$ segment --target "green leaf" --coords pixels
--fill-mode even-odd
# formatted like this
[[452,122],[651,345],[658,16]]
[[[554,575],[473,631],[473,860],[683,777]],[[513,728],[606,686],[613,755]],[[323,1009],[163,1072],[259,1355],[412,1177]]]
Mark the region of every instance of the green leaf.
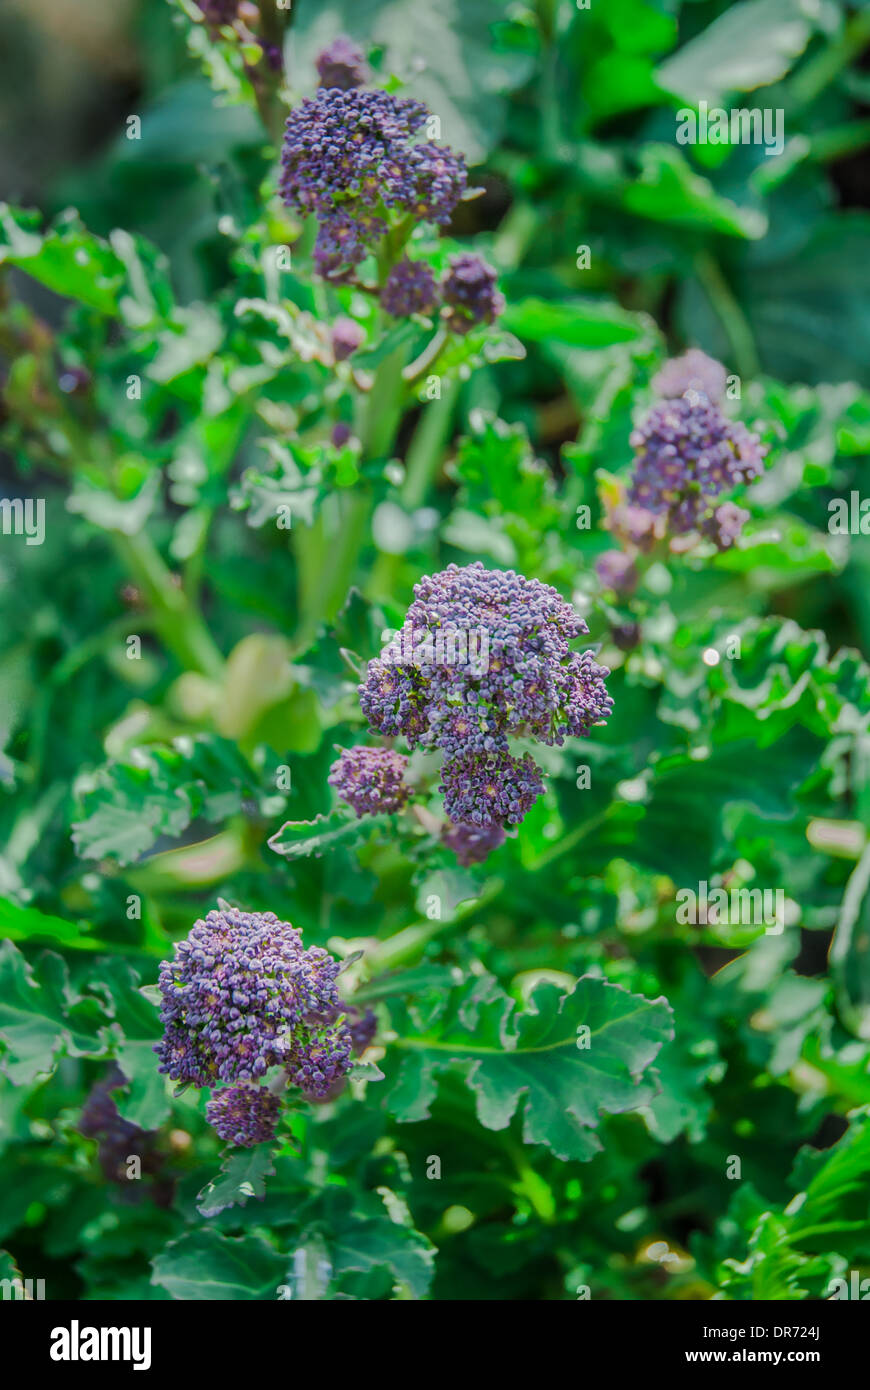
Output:
[[866,252],[870,228],[870,217],[863,211],[851,210],[818,218],[799,217],[779,244],[753,247],[737,274],[737,289],[765,370],[791,381],[857,381],[868,384],[867,364],[870,359],[870,262]]
[[622,309],[610,300],[577,299],[568,301],[545,300],[528,297],[508,304],[502,316],[501,323],[521,339],[544,342],[557,342],[579,347],[598,348],[641,339],[648,331],[648,324],[641,316]]
[[342,811],[336,811],[329,815],[319,815],[312,821],[288,821],[266,842],[274,851],[291,860],[313,856],[318,858],[324,853],[340,847],[344,849],[353,849],[364,842],[375,829],[385,826],[390,818],[385,816],[368,816],[359,818]]
[[118,297],[124,278],[123,265],[108,244],[87,232],[75,214],[65,214],[50,231],[43,234],[34,229],[38,220],[33,214],[14,211],[3,202],[0,206],[0,264],[14,265],[57,294],[71,298],[108,316],[116,312]]
[[784,76],[807,47],[816,25],[820,8],[810,0],[745,0],[729,7],[702,32],[690,40],[660,66],[655,78],[661,87],[679,97],[693,102],[703,98],[712,104],[720,104],[728,94],[737,91],[750,91],[777,81]]
[[623,204],[628,211],[655,221],[707,231],[717,231],[733,237],[755,239],[763,236],[767,228],[767,217],[755,208],[743,207],[716,192],[709,181],[695,172],[680,150],[674,146],[649,143],[643,146],[639,152],[640,176],[626,188],[623,194]]
[[715,1236],[711,1275],[723,1295],[731,1299],[784,1300],[830,1298],[836,1287],[831,1281],[844,1277],[848,1288],[850,1272],[846,1261],[857,1262],[870,1258],[870,1179],[870,1114],[866,1109],[852,1113],[850,1127],[837,1143],[828,1149],[803,1148],[798,1155],[790,1184],[801,1189],[784,1208],[771,1210],[748,1185],[742,1185]]
[[274,1250],[262,1237],[250,1235],[240,1238],[226,1237],[213,1230],[203,1230],[190,1233],[171,1243],[153,1261],[153,1282],[165,1288],[175,1300],[222,1301],[242,1301],[276,1299],[286,1271],[287,1259]]
[[22,906],[6,898],[0,898],[0,937],[15,941],[50,943],[69,949],[93,951],[106,948],[106,943],[87,935],[82,926],[31,907]]
[[417,1299],[424,1297],[429,1289],[434,1269],[435,1249],[425,1236],[384,1216],[357,1221],[340,1233],[330,1245],[334,1277],[339,1278],[350,1273],[366,1274],[385,1269]]
[[870,1039],[870,844],[868,844],[849,879],[844,893],[837,927],[831,943],[829,958],[831,969],[840,991],[842,1014],[860,1038]]
[[504,1130],[522,1103],[524,1141],[547,1145],[559,1159],[588,1159],[602,1147],[595,1132],[603,1112],[620,1113],[647,1104],[655,1091],[642,1077],[664,1042],[671,1037],[671,1011],[663,999],[649,1001],[589,975],[581,978],[567,995],[548,982],[537,985],[523,1011],[485,974],[446,995],[430,995],[419,1005],[393,1006],[393,1024],[399,1035],[383,1064],[391,1081],[386,1105],[402,1121],[425,1119],[438,1090],[438,1075],[456,1065],[475,1094],[478,1119],[487,1129]]
[[157,1006],[140,990],[141,976],[124,961],[113,959],[101,962],[91,982],[91,988],[104,993],[115,1039],[114,1051],[119,1067],[130,1083],[129,1092],[119,1092],[115,1099],[122,1116],[144,1129],[153,1129],[163,1122],[170,1111],[166,1079],[158,1070],[154,1046],[161,1032]]
[[251,1149],[231,1151],[223,1162],[219,1176],[205,1185],[197,1199],[197,1208],[203,1216],[210,1217],[233,1205],[244,1205],[252,1197],[262,1200],[265,1195],[267,1177],[274,1175],[275,1171],[272,1152],[267,1145],[261,1144]]
[[10,940],[0,943],[0,1041],[6,1046],[1,1062],[6,1075],[16,1084],[32,1082],[39,1074],[52,1072],[60,1054],[79,1057],[104,1055],[107,1049],[106,1018],[96,998],[79,996],[70,986],[67,966],[61,957],[51,952],[41,954],[32,968]]
[[78,818],[72,825],[72,839],[80,857],[93,859],[111,858],[124,865],[134,863],[164,835],[178,838],[197,816],[216,823],[238,812],[245,798],[259,795],[255,776],[232,742],[212,736],[176,739],[171,748],[155,746],[133,749],[124,759],[114,760],[81,780],[78,787]]

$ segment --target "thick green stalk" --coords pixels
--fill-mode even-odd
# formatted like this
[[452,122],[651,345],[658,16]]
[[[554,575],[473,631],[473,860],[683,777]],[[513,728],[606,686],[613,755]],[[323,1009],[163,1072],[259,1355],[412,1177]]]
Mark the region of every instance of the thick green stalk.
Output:
[[862,9],[847,21],[839,38],[805,63],[798,71],[788,84],[789,109],[793,112],[811,104],[853,59],[858,58],[870,42],[870,9]]
[[368,502],[363,494],[353,495],[345,490],[336,496],[329,516],[325,507],[321,509],[312,526],[294,531],[294,547],[298,565],[300,623],[295,640],[298,651],[304,651],[310,644],[321,624],[334,618],[341,608],[353,578],[359,553],[366,539],[368,519]]
[[446,384],[441,398],[425,404],[406,458],[406,476],[402,491],[402,501],[409,510],[421,506],[442,461],[443,452],[450,435],[450,430],[459,389],[458,382],[454,380]]
[[718,263],[708,251],[698,252],[695,258],[695,270],[729,339],[738,371],[743,378],[751,378],[758,373],[760,364],[751,328],[742,308],[733,293]]
[[131,536],[114,530],[112,537],[116,549],[125,567],[148,601],[154,626],[161,640],[185,669],[199,672],[213,678],[219,678],[223,670],[223,659],[202,618],[183,591],[174,584],[172,575],[150,538],[143,532]]

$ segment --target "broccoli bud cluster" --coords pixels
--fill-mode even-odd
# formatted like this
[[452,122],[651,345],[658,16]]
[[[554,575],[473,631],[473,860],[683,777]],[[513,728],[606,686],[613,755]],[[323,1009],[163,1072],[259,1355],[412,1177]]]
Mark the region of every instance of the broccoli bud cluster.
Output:
[[732,544],[748,515],[730,503],[725,509],[719,502],[720,496],[738,485],[751,482],[762,474],[765,449],[758,437],[740,422],[730,421],[708,397],[691,389],[687,394],[654,406],[640,427],[629,438],[636,455],[634,471],[628,495],[629,505],[662,520],[666,532],[675,537],[699,530],[723,549]]
[[253,1147],[274,1137],[280,1112],[280,1099],[266,1087],[241,1084],[236,1086],[217,1090],[209,1101],[206,1110],[206,1120],[216,1131],[221,1138],[240,1147]]
[[[187,939],[177,944],[175,960],[162,962],[159,978],[163,1037],[155,1047],[162,1071],[178,1082],[205,1088],[228,1082],[232,1088],[259,1082],[271,1067],[283,1068],[289,1085],[297,1085],[306,1097],[320,1097],[350,1069],[353,1041],[336,984],[340,964],[321,947],[303,948],[300,932],[271,913],[245,912],[223,906],[195,923]],[[226,1094],[215,1112],[225,1128],[252,1101],[247,1092],[240,1096]],[[261,1116],[271,1110],[264,1102],[257,1102]]]
[[319,229],[314,256],[321,275],[341,280],[378,245],[389,228],[388,217],[392,214],[446,224],[467,186],[465,160],[447,147],[416,139],[429,114],[424,104],[377,89],[322,87],[291,112],[286,121],[279,190],[286,205],[296,213],[317,215]]
[[411,789],[402,781],[408,760],[405,756],[385,748],[355,747],[343,750],[331,769],[327,779],[346,803],[350,805],[359,817],[367,814],[392,813],[400,810],[407,800]]
[[[553,587],[510,571],[488,571],[480,561],[465,567],[454,565],[419,582],[402,628],[369,667],[359,690],[361,706],[372,728],[383,735],[404,737],[410,745],[443,750],[441,782],[447,814],[456,827],[489,828],[491,849],[503,840],[503,827],[519,824],[543,790],[542,774],[529,753],[518,759],[510,751],[511,737],[561,745],[567,737],[587,737],[592,726],[607,719],[613,705],[604,683],[609,670],[597,663],[591,651],[574,652],[570,645],[589,628]],[[457,833],[454,846],[460,855],[473,854],[486,843],[477,833],[467,852],[463,834]]]

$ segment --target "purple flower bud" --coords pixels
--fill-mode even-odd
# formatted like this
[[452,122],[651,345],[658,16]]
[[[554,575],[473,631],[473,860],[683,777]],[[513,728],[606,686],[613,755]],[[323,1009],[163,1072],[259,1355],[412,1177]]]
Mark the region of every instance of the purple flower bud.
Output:
[[265,1087],[244,1084],[217,1090],[206,1106],[206,1120],[217,1132],[221,1138],[241,1147],[251,1147],[270,1140],[274,1137],[280,1111],[280,1098]]
[[636,568],[631,558],[625,552],[618,550],[608,550],[597,557],[595,564],[596,572],[603,586],[619,593],[630,593],[636,588],[638,577]]
[[704,396],[692,394],[653,407],[641,427],[633,432],[629,440],[636,453],[635,468],[629,493],[629,502],[662,517],[669,535],[679,536],[701,528],[713,517],[719,495],[742,483],[748,483],[761,475],[766,448],[742,423],[731,421]]
[[718,404],[724,397],[727,380],[726,370],[720,363],[694,347],[681,356],[669,359],[654,377],[651,384],[656,394],[666,399],[678,398],[690,391],[707,397],[710,402]]
[[382,210],[446,224],[468,183],[464,160],[447,148],[415,140],[429,113],[421,103],[378,90],[322,88],[288,115],[283,145],[280,193],[287,207],[300,214],[316,213],[320,224],[314,258],[321,274],[339,279],[374,249],[387,230]]
[[64,366],[58,377],[58,389],[65,394],[79,394],[85,391],[91,384],[91,375],[85,368]]
[[491,324],[504,311],[505,299],[496,287],[496,271],[477,255],[466,253],[452,259],[441,286],[443,299],[448,308],[447,321],[453,332],[465,334],[478,324]]
[[351,1038],[353,1053],[358,1056],[365,1052],[374,1040],[377,1030],[377,1020],[374,1011],[368,1007],[363,1014],[356,1006],[346,1005],[348,1026]]
[[347,317],[339,317],[333,325],[331,337],[333,353],[336,361],[342,361],[348,358],[361,346],[365,339],[365,333],[361,326],[353,320]]
[[502,826],[495,824],[479,826],[467,823],[450,824],[443,833],[442,837],[445,844],[455,853],[458,863],[464,867],[481,862],[487,858],[489,854],[500,847],[505,841],[505,832]]
[[315,64],[320,80],[320,87],[328,89],[350,90],[364,85],[371,78],[371,72],[361,49],[347,36],[339,35],[316,57]]
[[383,308],[394,317],[407,317],[413,314],[427,314],[437,305],[438,291],[433,273],[425,262],[414,262],[404,258],[391,271],[381,292],[380,301]]
[[457,823],[488,827],[519,824],[544,789],[541,772],[528,752],[519,760],[505,751],[491,753],[465,752],[446,758],[442,768],[440,789],[444,794],[445,809],[449,819]]
[[283,55],[280,47],[261,38],[256,40],[262,51],[268,67],[274,72],[280,72],[283,68]]
[[352,437],[352,430],[349,424],[343,421],[339,421],[334,424],[331,434],[331,441],[335,447],[340,448]]
[[407,757],[390,749],[361,746],[343,750],[331,769],[327,780],[336,790],[341,798],[351,806],[359,817],[367,814],[392,813],[401,809],[410,795],[410,789],[402,780],[408,761]]
[[130,1083],[117,1065],[112,1064],[104,1078],[94,1084],[82,1109],[78,1127],[81,1135],[98,1140],[97,1158],[105,1179],[118,1183],[127,1182],[127,1164],[130,1157],[139,1158],[144,1173],[158,1174],[163,1166],[163,1159],[158,1150],[154,1131],[148,1131],[122,1117],[112,1096],[112,1092],[127,1087]]
[[639,644],[641,636],[641,629],[637,622],[631,621],[626,623],[614,626],[611,633],[612,639],[618,649],[625,652],[635,649]]
[[703,534],[714,541],[718,549],[723,550],[729,549],[737,540],[750,517],[750,513],[732,501],[726,501],[717,508],[712,517],[702,523],[701,529]]
[[237,16],[239,7],[239,0],[196,0],[198,7],[202,12],[206,22],[210,27],[215,28],[233,23]]
[[657,538],[657,519],[654,513],[645,508],[628,504],[620,504],[613,509],[608,518],[608,526],[612,533],[642,551],[646,552],[652,549]]

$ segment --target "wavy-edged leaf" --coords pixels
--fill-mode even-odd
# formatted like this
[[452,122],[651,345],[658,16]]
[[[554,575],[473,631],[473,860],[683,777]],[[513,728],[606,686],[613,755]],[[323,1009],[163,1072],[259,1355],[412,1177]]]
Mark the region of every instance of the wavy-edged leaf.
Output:
[[299,858],[318,857],[336,848],[351,849],[364,842],[375,828],[386,824],[388,816],[372,816],[357,818],[339,810],[328,815],[319,815],[312,821],[288,821],[268,841],[268,845],[277,853],[291,860]]
[[474,978],[448,995],[429,995],[418,1005],[394,1005],[393,1023],[399,1035],[383,1062],[390,1084],[386,1105],[402,1121],[425,1119],[438,1090],[439,1074],[455,1065],[463,1071],[467,1085],[475,1092],[478,1118],[487,1129],[503,1130],[521,1108],[524,1142],[546,1144],[559,1159],[588,1159],[602,1147],[595,1131],[603,1113],[622,1113],[650,1102],[656,1087],[643,1076],[671,1032],[671,1010],[664,999],[648,1000],[592,976],[582,977],[568,994],[549,982],[536,986],[524,1011],[498,987],[491,975]]
[[244,1205],[252,1197],[262,1200],[266,1191],[266,1178],[275,1174],[273,1154],[267,1145],[261,1144],[249,1149],[231,1151],[225,1159],[219,1175],[205,1186],[197,1197],[197,1208],[204,1217],[210,1217],[231,1206]]
[[61,1054],[76,1057],[105,1055],[108,1042],[107,1019],[96,998],[82,996],[71,987],[66,962],[53,952],[43,952],[32,967],[15,945],[9,940],[0,943],[0,1040],[4,1045],[2,1068],[14,1084],[31,1083],[39,1074],[51,1072]]
[[286,1270],[287,1259],[272,1248],[262,1237],[251,1235],[237,1238],[221,1235],[217,1231],[207,1229],[189,1233],[170,1243],[153,1261],[152,1282],[165,1288],[173,1299],[184,1301],[243,1301],[276,1299]]

